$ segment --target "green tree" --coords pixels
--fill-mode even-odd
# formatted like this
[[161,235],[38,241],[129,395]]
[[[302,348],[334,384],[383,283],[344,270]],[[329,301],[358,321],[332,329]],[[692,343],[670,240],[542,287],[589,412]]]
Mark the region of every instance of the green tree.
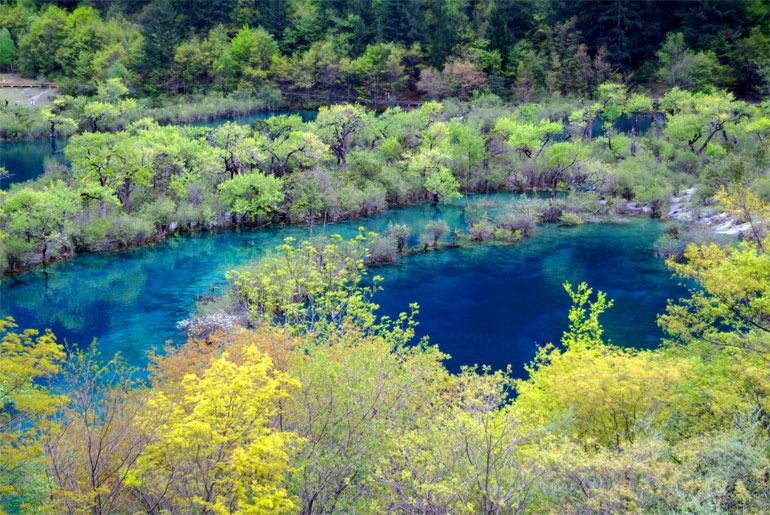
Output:
[[277,206],[283,199],[283,181],[278,177],[265,175],[259,172],[252,172],[237,176],[219,185],[220,198],[231,207],[234,213],[247,213],[253,221],[257,216],[266,215],[275,210]]
[[450,149],[453,164],[452,168],[457,176],[461,177],[466,191],[476,189],[483,175],[483,167],[486,156],[486,139],[479,126],[469,123],[461,123],[453,119],[448,126],[450,145]]
[[739,130],[739,125],[749,116],[744,102],[734,100],[733,94],[715,93],[711,94],[699,93],[690,93],[674,87],[661,101],[661,105],[666,111],[666,125],[663,133],[672,140],[696,154],[701,155],[710,150],[722,147],[717,137],[722,133],[723,141],[727,140],[727,135]]
[[377,3],[377,18],[382,42],[398,42],[408,46],[423,39],[425,35],[424,18],[422,3],[416,0],[384,0]]
[[18,65],[20,73],[26,76],[35,76],[39,74],[54,75],[61,71],[62,67],[61,63],[56,57],[56,50],[62,46],[67,33],[67,11],[50,4],[31,24],[28,31],[18,40]]
[[237,68],[245,81],[249,84],[258,85],[267,81],[273,58],[279,53],[278,45],[271,34],[262,27],[254,29],[244,26],[231,41],[231,55]]
[[429,33],[432,34],[430,49],[430,56],[431,64],[436,68],[441,68],[454,49],[459,27],[457,12],[450,12],[451,7],[459,8],[459,5],[453,4],[452,5],[442,0],[433,0],[429,2],[431,15],[433,22],[429,28]]
[[266,173],[282,176],[298,169],[306,169],[329,158],[328,147],[315,132],[308,131],[302,125],[301,118],[296,115],[287,116],[283,115],[270,119],[255,136],[257,147],[260,152],[258,166]]
[[373,102],[377,105],[386,93],[395,95],[405,83],[406,79],[401,61],[404,54],[403,48],[391,43],[367,45],[364,54],[353,63],[354,68],[361,79],[365,87],[361,92],[367,91],[371,93]]
[[347,155],[352,145],[356,132],[365,127],[365,111],[359,107],[352,105],[337,105],[329,107],[321,107],[316,120],[321,138],[329,147],[337,160],[337,164],[344,170],[346,166]]
[[47,263],[48,259],[69,244],[65,230],[78,210],[80,202],[76,192],[61,183],[54,183],[45,189],[22,188],[15,191],[6,198],[0,207],[5,229],[8,233],[7,244],[13,255],[9,257],[17,264],[24,264],[24,260],[32,257],[37,252],[41,252],[43,264]]
[[682,33],[670,33],[656,55],[659,63],[658,78],[665,84],[671,87],[690,88],[702,89],[709,84],[719,83],[721,68],[715,55],[711,52],[706,51],[694,52],[686,46]]
[[4,68],[13,73],[17,54],[16,47],[8,29],[3,27],[0,31],[0,68]]
[[159,88],[158,81],[161,80],[166,68],[173,60],[179,32],[177,25],[177,15],[170,0],[153,0],[145,10],[142,17],[142,28],[143,42],[140,71],[145,79],[144,83],[148,90],[155,91]]
[[131,211],[131,196],[138,187],[147,186],[152,176],[148,159],[143,159],[143,154],[151,149],[138,147],[128,132],[118,133],[86,133],[74,136],[65,150],[67,157],[71,160],[74,173],[79,182],[87,190],[84,194],[99,201],[101,218],[106,218],[106,206],[111,196],[116,196],[127,214]]
[[283,32],[282,47],[285,51],[290,51],[301,52],[307,50],[313,42],[317,41],[323,32],[323,20],[320,6],[315,1],[301,0],[302,1],[292,2],[288,14],[288,22],[286,27]]

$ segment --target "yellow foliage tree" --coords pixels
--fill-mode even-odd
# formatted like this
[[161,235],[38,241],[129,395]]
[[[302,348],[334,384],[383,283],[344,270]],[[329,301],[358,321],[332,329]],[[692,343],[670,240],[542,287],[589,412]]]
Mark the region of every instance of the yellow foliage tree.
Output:
[[770,375],[767,368],[770,355],[770,263],[768,225],[770,221],[770,207],[751,191],[742,188],[729,192],[723,189],[716,195],[722,207],[733,219],[744,235],[743,240],[733,245],[719,246],[713,243],[687,245],[684,262],[668,261],[668,266],[679,276],[697,284],[689,298],[669,303],[666,313],[659,318],[659,323],[669,335],[668,348],[671,353],[687,356],[696,366],[698,373],[692,375],[685,392],[689,398],[681,415],[700,428],[714,428],[726,423],[740,412],[753,411],[765,419],[770,413]]
[[10,331],[18,326],[9,318],[0,321],[0,513],[4,513],[3,505],[19,508],[46,492],[44,481],[40,481],[42,452],[41,435],[52,427],[46,420],[67,398],[52,394],[49,389],[41,385],[40,381],[57,373],[65,359],[65,353],[49,330],[41,336],[38,331],[29,329],[19,333]]
[[288,447],[294,439],[294,434],[273,430],[269,424],[276,415],[279,400],[287,396],[287,389],[300,385],[284,373],[274,370],[271,359],[253,346],[244,350],[242,363],[233,363],[226,352],[211,362],[200,377],[193,374],[186,375],[178,388],[166,389],[157,388],[147,403],[144,418],[164,417],[156,432],[157,438],[146,447],[127,483],[137,488],[148,507],[179,513],[239,513],[252,515],[290,513],[295,505],[281,485],[288,468]]
[[546,470],[542,462],[533,455],[534,434],[510,405],[508,396],[513,380],[506,370],[480,374],[474,369],[465,369],[454,381],[452,387],[443,392],[416,417],[413,424],[392,435],[389,453],[376,469],[375,482],[384,488],[381,496],[372,496],[371,513],[398,513],[509,514],[526,513],[530,502]]
[[568,283],[564,285],[574,304],[569,313],[570,326],[562,338],[563,350],[550,344],[540,348],[533,363],[528,368],[531,377],[517,384],[519,395],[515,404],[526,413],[536,414],[544,423],[553,424],[566,421],[574,426],[570,432],[583,444],[596,443],[617,448],[623,442],[633,442],[640,432],[650,425],[663,420],[667,415],[666,407],[671,401],[672,392],[686,370],[686,364],[680,360],[664,360],[653,352],[624,349],[604,344],[601,339],[602,329],[597,317],[613,302],[608,302],[604,294],[600,291],[595,302],[590,301],[592,290],[583,282],[575,291]]

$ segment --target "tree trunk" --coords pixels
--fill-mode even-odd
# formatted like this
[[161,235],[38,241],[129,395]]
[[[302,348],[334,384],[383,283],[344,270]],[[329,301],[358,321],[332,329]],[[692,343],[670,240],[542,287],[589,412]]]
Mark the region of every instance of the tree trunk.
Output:
[[124,209],[127,214],[130,212],[130,199],[131,193],[130,184],[127,180],[124,184]]
[[552,182],[552,186],[550,198],[552,202],[555,198],[556,189],[557,187],[558,175],[555,175]]

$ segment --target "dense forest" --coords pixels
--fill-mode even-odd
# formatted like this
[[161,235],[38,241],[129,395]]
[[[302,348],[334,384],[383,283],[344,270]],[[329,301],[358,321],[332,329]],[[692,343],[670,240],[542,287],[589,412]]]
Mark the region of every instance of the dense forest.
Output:
[[[175,322],[185,343],[145,342],[121,332],[136,348],[151,348],[148,367],[135,370],[124,356],[100,353],[99,342],[62,342],[47,327],[20,327],[0,301],[0,515],[461,514],[767,513],[770,509],[770,6],[767,1],[543,0],[262,0],[0,1],[0,72],[58,84],[50,104],[0,106],[0,138],[68,137],[62,159],[49,161],[38,178],[0,189],[0,296],[40,269],[40,298],[24,298],[32,309],[48,302],[48,273],[76,255],[173,241],[185,232],[303,227],[303,240],[289,238],[251,263],[221,271],[227,286],[200,293],[194,312]],[[598,224],[622,225],[632,217],[652,218],[661,237],[651,249],[689,290],[662,309],[656,321],[664,337],[654,346],[619,347],[607,339],[600,317],[614,306],[610,296],[581,281],[569,283],[560,267],[548,277],[571,302],[561,340],[532,346],[535,358],[520,371],[470,364],[450,370],[445,349],[415,335],[421,307],[409,303],[397,317],[383,316],[377,306],[383,271],[401,260],[490,246],[518,253],[547,226],[571,232]],[[402,222],[344,239],[333,224],[416,203],[437,208],[451,201],[461,206],[463,230],[432,217],[421,234]],[[290,112],[244,124],[185,125],[181,122],[300,104],[318,107],[310,121]],[[485,291],[466,289],[454,294],[470,303]],[[489,210],[496,191],[516,200]],[[94,275],[121,249],[87,270]],[[631,277],[624,288],[637,293],[637,278]],[[95,326],[103,313],[87,314]]]
[[31,77],[55,78],[67,94],[95,94],[100,82],[120,77],[136,95],[246,90],[271,87],[320,95],[362,96],[375,101],[390,97],[467,97],[476,89],[525,101],[547,94],[590,95],[600,82],[622,79],[625,83],[702,88],[713,86],[732,89],[738,96],[762,94],[770,85],[769,9],[767,0],[634,0],[457,0],[281,0],[109,1],[2,1],[0,7],[0,67]]

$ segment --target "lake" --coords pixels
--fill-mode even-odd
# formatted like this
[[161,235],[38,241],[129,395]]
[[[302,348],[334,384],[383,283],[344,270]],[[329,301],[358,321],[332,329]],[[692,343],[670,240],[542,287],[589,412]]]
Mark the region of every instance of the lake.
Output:
[[[532,237],[511,245],[470,244],[406,256],[394,264],[380,266],[370,271],[384,277],[383,290],[375,295],[381,314],[395,316],[413,302],[420,303],[418,336],[430,335],[430,341],[452,356],[447,366],[456,372],[462,365],[487,364],[497,369],[512,364],[515,376],[523,375],[523,365],[533,358],[537,344],[558,341],[566,326],[570,302],[561,284],[587,281],[592,288],[606,291],[616,304],[603,317],[607,338],[618,345],[647,348],[656,346],[661,336],[655,317],[664,311],[667,299],[685,295],[687,291],[672,279],[662,260],[654,256],[653,243],[661,233],[662,223],[652,219],[631,219],[624,223],[585,224],[576,228],[542,224]],[[22,328],[50,328],[63,340],[85,347],[95,339],[106,358],[120,351],[132,365],[145,366],[146,351],[167,341],[182,342],[184,338],[175,325],[194,310],[196,298],[225,288],[225,272],[259,257],[288,237],[306,238],[308,227],[282,226],[258,229],[225,230],[173,236],[161,244],[121,251],[83,255],[20,275],[5,277],[0,285],[0,314],[13,316]],[[417,204],[361,219],[327,226],[325,232],[353,236],[360,226],[373,231],[384,231],[389,222],[407,223],[413,229],[412,245],[429,220],[444,218],[452,230],[465,228],[463,200],[447,205]],[[513,194],[491,194],[492,211],[522,198]],[[475,196],[472,202],[485,202],[484,197]]]

